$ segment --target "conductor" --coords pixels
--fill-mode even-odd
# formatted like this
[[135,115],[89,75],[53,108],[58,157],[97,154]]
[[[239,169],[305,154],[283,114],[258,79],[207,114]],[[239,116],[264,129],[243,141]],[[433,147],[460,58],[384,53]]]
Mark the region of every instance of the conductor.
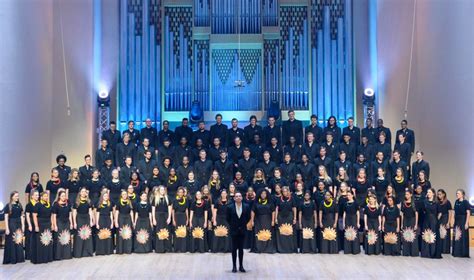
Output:
[[232,257],[233,267],[232,272],[235,273],[237,272],[236,262],[237,258],[237,250],[239,255],[239,272],[246,272],[243,266],[243,257],[244,253],[243,248],[245,237],[245,235],[250,218],[250,209],[248,205],[242,202],[242,195],[240,192],[236,192],[234,198],[234,202],[228,206],[227,213],[227,220],[229,224],[232,241]]

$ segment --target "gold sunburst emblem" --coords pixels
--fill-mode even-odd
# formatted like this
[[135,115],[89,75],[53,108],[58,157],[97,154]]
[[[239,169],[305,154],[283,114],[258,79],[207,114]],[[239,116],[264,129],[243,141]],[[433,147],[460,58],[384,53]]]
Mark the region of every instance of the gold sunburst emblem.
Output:
[[204,239],[204,232],[203,228],[199,227],[195,227],[192,231],[192,237],[196,239]]
[[183,226],[178,226],[175,231],[176,237],[179,238],[185,238],[187,235],[187,231],[186,226],[182,225]]
[[285,236],[289,236],[293,234],[293,228],[291,224],[288,223],[284,223],[286,224],[282,224],[279,228],[279,231],[281,235]]
[[111,230],[107,228],[103,228],[99,230],[98,234],[98,238],[101,240],[103,240],[111,238]]
[[314,230],[311,228],[304,228],[303,227],[302,232],[303,239],[313,239],[314,237]]
[[325,228],[322,233],[323,237],[324,240],[333,241],[335,241],[337,237],[337,233],[335,229],[330,227],[326,228]]
[[170,233],[169,233],[168,229],[164,228],[162,229],[158,232],[157,233],[158,239],[161,240],[168,240],[169,238]]
[[386,233],[384,237],[384,242],[387,244],[397,244],[398,239],[398,235],[397,234],[393,232],[388,232],[390,233]]
[[265,230],[260,230],[256,235],[258,241],[262,241],[265,242],[271,240],[272,236],[271,231],[267,229],[263,229]]
[[228,235],[228,229],[227,227],[223,225],[221,225],[217,226],[214,230],[214,235],[217,237],[227,237]]

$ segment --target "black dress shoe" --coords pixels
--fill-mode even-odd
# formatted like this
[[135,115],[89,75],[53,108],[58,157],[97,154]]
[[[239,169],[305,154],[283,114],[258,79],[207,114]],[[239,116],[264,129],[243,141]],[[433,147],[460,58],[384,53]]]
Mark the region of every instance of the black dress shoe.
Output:
[[236,273],[237,272],[237,268],[235,267],[233,267],[232,272],[232,273]]
[[239,270],[240,272],[244,273],[247,271],[242,267],[240,267]]

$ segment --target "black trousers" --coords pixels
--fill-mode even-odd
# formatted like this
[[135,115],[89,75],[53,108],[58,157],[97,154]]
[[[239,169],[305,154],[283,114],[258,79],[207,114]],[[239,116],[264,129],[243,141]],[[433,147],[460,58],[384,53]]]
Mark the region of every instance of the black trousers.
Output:
[[237,235],[233,235],[232,238],[232,258],[233,266],[236,267],[237,256],[237,252],[238,250],[239,262],[239,266],[242,267],[243,265],[243,257],[244,253],[243,246],[244,248],[245,235],[243,234],[239,234]]

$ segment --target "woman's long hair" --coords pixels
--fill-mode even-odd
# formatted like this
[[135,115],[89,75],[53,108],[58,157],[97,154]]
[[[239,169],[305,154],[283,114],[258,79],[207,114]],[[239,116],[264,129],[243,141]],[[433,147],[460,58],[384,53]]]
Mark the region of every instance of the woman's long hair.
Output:
[[30,176],[30,179],[29,184],[32,189],[33,189],[33,176],[36,175],[38,177],[37,186],[41,185],[40,184],[40,180],[39,173],[35,171],[36,172],[32,172]]
[[[81,194],[80,194],[84,188],[86,190],[88,189],[85,187],[81,187],[79,191],[79,193],[76,198],[75,205],[77,208],[80,204],[81,200]],[[91,202],[89,196],[88,191],[87,193],[86,200],[89,205],[90,205]]]
[[73,179],[73,175],[76,171],[77,173],[77,180],[80,181],[80,173],[78,169],[77,168],[73,168],[69,174],[68,179],[68,181],[70,181]]
[[[13,198],[16,194],[20,194],[16,191],[12,191],[14,192],[11,192],[9,202],[9,214],[13,213],[12,212],[12,208],[14,202],[15,203],[13,200]],[[23,209],[22,205],[19,199],[18,202],[17,202],[20,208]]]

